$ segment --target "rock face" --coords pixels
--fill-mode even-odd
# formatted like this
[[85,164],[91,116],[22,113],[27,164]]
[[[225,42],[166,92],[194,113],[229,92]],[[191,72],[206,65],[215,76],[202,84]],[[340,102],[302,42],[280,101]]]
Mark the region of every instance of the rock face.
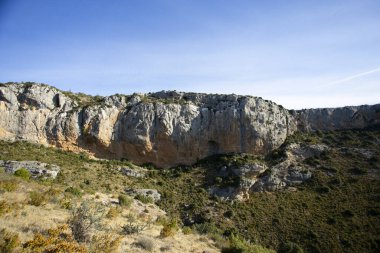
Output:
[[232,95],[214,95],[172,92],[160,92],[147,95],[135,94],[131,96],[112,96],[104,98],[101,103],[84,107],[53,87],[34,84],[7,84],[0,87],[0,138],[8,140],[26,140],[43,144],[48,144],[75,151],[89,151],[99,157],[112,158],[125,158],[138,164],[152,163],[160,167],[169,167],[181,164],[193,164],[198,160],[211,155],[234,152],[242,153],[266,154],[281,145],[288,135],[292,134],[296,129],[295,121],[288,111],[272,102],[253,97]]
[[302,131],[325,130],[332,130],[355,129],[363,128],[368,127],[375,126],[380,124],[380,104],[369,106],[370,105],[355,106],[350,106],[339,108],[310,109],[298,111],[293,113],[297,121],[297,125],[298,129]]
[[116,95],[97,100],[84,106],[71,95],[50,86],[31,83],[23,84],[9,83],[0,85],[0,140],[25,140],[46,145],[51,145],[73,151],[86,151],[102,158],[127,159],[137,164],[152,163],[159,167],[170,167],[182,164],[188,165],[208,156],[233,152],[265,155],[282,144],[288,136],[298,129],[309,131],[319,129],[362,127],[380,122],[378,106],[351,107],[347,109],[326,109],[309,110],[291,113],[287,110],[270,101],[248,96],[203,94],[175,92],[161,92],[150,94],[134,94],[130,96]]

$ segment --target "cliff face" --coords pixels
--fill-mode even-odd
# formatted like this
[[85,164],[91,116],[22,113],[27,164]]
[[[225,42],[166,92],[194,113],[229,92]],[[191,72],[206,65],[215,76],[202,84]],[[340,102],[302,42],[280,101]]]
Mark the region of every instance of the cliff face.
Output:
[[297,121],[297,126],[299,130],[306,131],[323,130],[321,131],[330,130],[357,129],[374,126],[380,124],[380,104],[375,105],[350,106],[338,108],[330,108],[312,109],[300,110],[293,114]]
[[30,84],[9,84],[0,86],[0,139],[12,140],[19,139],[44,144],[49,144],[75,151],[87,150],[100,157],[117,158],[125,158],[139,164],[152,163],[160,167],[168,167],[180,164],[191,164],[202,158],[215,154],[234,152],[265,154],[278,147],[283,143],[287,136],[296,130],[295,121],[288,111],[270,101],[265,101],[259,98],[230,95],[211,95],[191,93],[161,92],[148,95],[116,96],[106,97],[99,103],[83,107],[77,102],[53,87]]
[[[160,92],[147,95],[135,94],[131,96],[118,95],[107,97],[84,106],[71,95],[49,86],[33,84],[7,84],[0,86],[0,139],[9,140],[24,140],[47,145],[52,145],[74,151],[88,151],[100,157],[121,159],[125,158],[138,164],[152,163],[160,167],[169,167],[181,164],[191,164],[202,158],[212,155],[232,152],[258,154],[263,155],[280,146],[290,134],[298,129],[307,130],[338,128],[356,126],[363,127],[379,121],[378,107],[363,107],[362,111],[352,107],[348,113],[342,108],[343,113],[331,112],[327,108],[327,115],[323,109],[301,111],[292,113],[270,101],[248,96],[199,94],[195,93]],[[351,123],[347,126],[347,119]]]

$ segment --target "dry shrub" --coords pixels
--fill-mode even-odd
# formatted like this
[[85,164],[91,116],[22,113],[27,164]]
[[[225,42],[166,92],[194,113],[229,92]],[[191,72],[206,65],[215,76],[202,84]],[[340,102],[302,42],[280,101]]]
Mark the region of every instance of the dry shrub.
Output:
[[182,230],[183,234],[188,235],[193,233],[192,229],[190,227],[186,226],[187,227],[183,227]]
[[30,201],[29,199],[29,204],[36,206],[40,206],[46,202],[47,198],[45,193],[42,193],[37,191],[33,191],[29,193]]
[[98,252],[107,253],[111,253],[116,251],[119,247],[121,243],[122,237],[120,236],[116,236],[109,234],[104,234],[102,235],[96,235],[92,237],[92,241],[91,245],[90,252],[96,253]]
[[135,243],[134,241],[134,244],[135,246],[143,249],[147,251],[153,251],[155,247],[155,243],[154,242],[151,238],[145,237],[139,237]]
[[59,204],[61,208],[69,210],[72,209],[72,203],[71,199],[64,197],[66,198],[63,198],[59,200]]
[[0,216],[1,216],[6,213],[7,213],[11,210],[11,206],[7,201],[3,200],[1,201],[0,202]]
[[128,207],[130,207],[132,203],[132,199],[123,194],[120,194],[118,197],[119,205],[122,206],[130,208]]
[[148,228],[150,228],[150,227],[153,222],[153,218],[148,214],[145,213],[141,213],[138,215],[138,219],[142,222],[148,224]]
[[24,244],[24,248],[26,252],[41,253],[87,253],[88,251],[84,246],[77,243],[69,232],[67,225],[61,225],[55,229],[51,229],[47,230],[47,235],[43,235],[39,233],[34,234],[34,238],[32,240],[28,241]]
[[80,242],[84,242],[89,241],[90,237],[90,233],[94,226],[98,225],[103,217],[105,212],[103,207],[95,203],[91,203],[88,201],[84,201],[78,208],[74,208],[72,212],[71,217],[69,220],[69,225],[72,231],[72,233],[76,241]]
[[171,250],[171,246],[170,245],[166,245],[161,247],[160,246],[160,251],[163,252]]
[[60,189],[52,187],[51,187],[47,190],[46,194],[48,197],[50,202],[54,203],[58,203],[60,199],[59,200],[59,196],[63,193],[62,192]]
[[164,225],[163,223],[163,227],[160,233],[160,236],[163,238],[174,236],[176,232],[178,229],[177,221],[175,220],[169,220],[171,221],[167,221]]
[[0,230],[0,252],[3,253],[11,253],[15,251],[18,246],[19,248],[20,242],[18,234],[10,232],[5,229],[1,229],[3,230]]
[[14,191],[18,188],[18,184],[17,180],[13,179],[9,180],[0,181],[0,192],[1,190],[3,191],[10,192]]
[[106,215],[106,218],[111,219],[116,218],[121,212],[120,208],[116,207],[111,207],[108,211]]

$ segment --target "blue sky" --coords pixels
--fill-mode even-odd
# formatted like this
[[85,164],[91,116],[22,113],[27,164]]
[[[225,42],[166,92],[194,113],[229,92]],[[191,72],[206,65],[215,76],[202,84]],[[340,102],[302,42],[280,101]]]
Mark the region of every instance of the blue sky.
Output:
[[49,0],[0,0],[0,82],[15,81],[31,81],[47,83],[64,90],[103,95],[118,93],[149,92],[164,90],[190,91],[213,93],[230,93],[259,96],[272,100],[290,109],[294,109],[380,103],[380,0],[309,1],[199,0],[68,0],[63,1]]

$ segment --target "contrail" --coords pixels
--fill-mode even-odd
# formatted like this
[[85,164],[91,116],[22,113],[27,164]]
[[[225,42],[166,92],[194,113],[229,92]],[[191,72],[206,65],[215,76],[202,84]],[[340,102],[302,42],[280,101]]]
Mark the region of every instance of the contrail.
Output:
[[373,73],[378,72],[380,71],[380,68],[376,68],[376,69],[371,70],[357,74],[341,79],[330,83],[328,83],[328,85],[332,85],[344,82],[349,81],[353,79],[355,79],[359,77],[365,76]]

